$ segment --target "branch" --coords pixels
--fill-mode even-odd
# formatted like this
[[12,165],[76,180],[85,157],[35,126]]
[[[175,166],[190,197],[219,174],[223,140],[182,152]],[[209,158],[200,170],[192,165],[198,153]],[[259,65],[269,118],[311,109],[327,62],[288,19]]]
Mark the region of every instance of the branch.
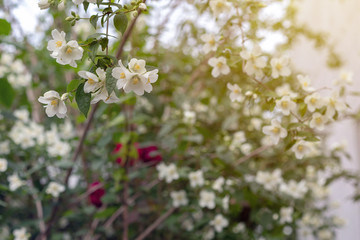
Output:
[[[132,32],[137,20],[140,15],[142,11],[141,9],[138,9],[137,14],[132,21],[127,29],[124,33],[121,40],[118,50],[116,54],[116,58],[119,59],[120,59],[121,56],[123,51],[124,46],[131,34],[131,32]],[[147,0],[143,0],[143,3],[147,2],[145,1]]]
[[177,208],[174,207],[170,209],[165,213],[158,218],[155,222],[145,229],[145,231],[138,236],[135,240],[143,240],[145,238],[153,231],[165,220],[174,212]]
[[39,224],[40,235],[39,238],[41,240],[47,240],[46,233],[46,228],[43,215],[43,209],[42,204],[37,194],[36,193],[35,186],[34,188],[33,182],[30,178],[29,180],[29,184],[31,189],[31,194],[35,202],[36,210],[38,218]]
[[252,152],[245,156],[244,156],[237,161],[236,164],[237,165],[238,165],[257,155],[271,147],[271,145],[264,145],[266,146],[262,146],[256,149]]

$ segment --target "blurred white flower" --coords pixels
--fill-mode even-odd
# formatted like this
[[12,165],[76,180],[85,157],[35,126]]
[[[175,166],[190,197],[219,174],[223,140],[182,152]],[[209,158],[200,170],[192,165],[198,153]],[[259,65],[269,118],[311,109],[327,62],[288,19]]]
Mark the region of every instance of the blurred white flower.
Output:
[[282,171],[279,169],[275,169],[274,171],[270,173],[271,172],[258,171],[255,178],[255,182],[263,186],[266,190],[271,191],[275,190],[283,181],[282,176]]
[[50,182],[45,192],[48,194],[49,194],[56,198],[59,197],[60,193],[64,192],[65,191],[65,187],[62,185],[58,183],[54,182]]
[[221,57],[215,58],[217,57],[213,57],[209,59],[208,64],[213,67],[211,74],[215,78],[219,77],[221,74],[226,75],[230,73],[230,69],[228,65],[227,66],[227,61],[225,57]]
[[296,181],[292,180],[291,180],[287,183],[282,183],[280,186],[280,191],[296,199],[300,199],[304,197],[308,190],[308,187],[306,186],[306,182],[303,180],[298,183]]
[[64,101],[62,101],[58,92],[51,90],[44,94],[44,96],[39,97],[38,100],[40,103],[47,104],[45,107],[46,109],[45,111],[48,117],[52,117],[56,115],[56,116],[60,118],[64,118],[66,115],[67,109],[65,104]]
[[301,86],[304,91],[314,91],[314,88],[311,87],[311,81],[309,77],[310,76],[297,75],[297,79]]
[[333,240],[334,238],[333,233],[328,229],[322,229],[317,232],[317,236],[319,239],[320,240]]
[[231,196],[227,195],[222,199],[222,206],[225,211],[227,211],[229,208],[229,203],[230,197]]
[[280,76],[286,77],[290,75],[291,73],[291,71],[288,65],[289,65],[289,59],[287,56],[283,56],[279,58],[272,58],[270,62],[270,64],[272,68],[272,76],[273,78],[277,78]]
[[217,214],[214,219],[210,222],[210,226],[211,224],[214,228],[216,232],[222,232],[224,228],[228,226],[229,224],[229,222],[226,218],[225,219],[223,215],[219,214]]
[[280,86],[275,89],[276,94],[282,97],[285,96],[290,96],[291,98],[295,98],[299,95],[298,94],[292,91],[290,85],[286,83],[287,84],[284,84]]
[[220,39],[220,37],[213,34],[204,34],[199,38],[205,43],[203,47],[203,52],[206,54],[212,51],[216,51],[218,47],[218,43]]
[[191,187],[195,187],[199,186],[200,187],[204,185],[204,179],[202,170],[197,170],[197,171],[189,173],[188,177],[189,177]]
[[329,120],[328,117],[317,112],[315,112],[312,116],[312,118],[309,123],[309,126],[312,128],[319,130],[319,131],[324,130],[325,126],[325,125],[328,121]]
[[51,4],[50,4],[49,0],[39,0],[38,3],[39,8],[42,10],[49,8]]
[[210,240],[214,238],[215,237],[215,233],[213,229],[209,229],[204,233],[203,238],[203,240]]
[[274,144],[278,144],[280,139],[281,138],[285,138],[287,135],[287,131],[286,129],[281,127],[280,122],[275,119],[273,119],[270,126],[264,126],[262,130],[264,134],[269,135],[273,141]]
[[227,88],[231,91],[230,94],[230,98],[232,102],[242,102],[244,99],[244,97],[241,92],[241,88],[236,84],[233,84],[227,83]]
[[200,193],[200,198],[199,203],[200,207],[204,208],[206,207],[210,209],[214,209],[215,207],[215,194],[212,192],[204,190],[203,189]]
[[3,158],[0,158],[0,172],[5,172],[7,170],[8,164],[7,160]]
[[223,13],[229,13],[231,9],[231,4],[226,0],[210,0],[209,4],[210,6],[210,8],[215,16],[217,17]]
[[245,231],[246,227],[244,223],[240,223],[236,224],[233,228],[233,232],[236,234],[240,233],[241,232]]
[[185,206],[188,204],[188,200],[186,196],[186,192],[183,190],[179,191],[172,191],[170,194],[171,197],[173,201],[173,205],[174,207]]
[[14,115],[15,117],[23,122],[28,122],[29,120],[29,111],[26,109],[19,109],[14,111]]
[[157,166],[158,173],[159,175],[159,179],[161,180],[166,179],[164,180],[168,183],[171,183],[172,181],[178,179],[179,177],[179,173],[178,175],[177,169],[175,165],[175,164],[166,165],[162,163],[158,165]]
[[315,110],[320,108],[323,107],[324,103],[323,99],[318,93],[314,93],[310,95],[309,94],[306,98],[305,96],[304,102],[307,104],[307,108],[310,112],[314,112]]
[[196,113],[194,111],[186,110],[185,110],[183,114],[184,114],[183,119],[184,123],[192,125],[195,124],[196,120]]
[[282,113],[282,114],[287,116],[291,114],[290,113],[295,111],[296,109],[296,103],[291,100],[290,96],[283,96],[281,99],[277,100],[276,101],[276,106]]
[[246,61],[243,71],[249,75],[254,75],[259,78],[263,77],[264,74],[262,70],[266,65],[266,61],[265,57],[261,56],[262,52],[261,47],[257,44],[256,43],[251,51],[249,51],[245,49],[240,52],[240,56]]
[[14,240],[27,240],[29,239],[31,235],[28,232],[27,234],[26,228],[23,227],[19,229],[15,229],[13,232],[14,238]]
[[8,141],[3,141],[5,142],[1,142],[0,145],[0,153],[1,155],[5,154],[9,154],[10,152],[10,142]]
[[311,152],[311,148],[309,143],[303,140],[299,140],[292,146],[291,150],[294,152],[297,159],[301,159],[305,156]]
[[352,85],[353,83],[353,72],[344,70],[341,70],[340,74],[339,75],[339,79],[335,80],[334,83],[336,85],[342,86],[342,87],[346,85]]
[[9,181],[9,187],[10,191],[14,191],[25,184],[25,182],[20,179],[17,174],[12,174],[14,175],[8,176],[7,180]]
[[139,9],[143,11],[147,10],[147,5],[144,3],[140,3],[139,5]]
[[337,92],[333,92],[331,96],[326,98],[325,99],[326,105],[327,107],[325,115],[330,118],[332,118],[335,114],[336,112],[341,113],[347,108],[345,103],[341,101],[340,102],[339,95]]
[[291,223],[292,221],[292,216],[294,211],[292,207],[282,207],[280,210],[280,223],[282,224],[287,223]]
[[221,192],[223,191],[223,187],[225,182],[225,179],[221,176],[215,180],[212,186],[213,189],[217,191]]
[[194,224],[192,220],[190,219],[185,219],[187,220],[183,221],[182,226],[186,231],[192,231],[194,228]]

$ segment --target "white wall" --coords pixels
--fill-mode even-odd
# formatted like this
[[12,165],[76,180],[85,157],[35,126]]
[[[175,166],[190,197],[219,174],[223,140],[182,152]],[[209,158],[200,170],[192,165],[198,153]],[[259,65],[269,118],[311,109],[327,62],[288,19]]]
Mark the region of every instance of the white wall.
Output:
[[[345,63],[343,69],[354,71],[354,83],[351,90],[360,91],[360,16],[359,12],[360,8],[360,0],[297,0],[300,9],[299,16],[299,21],[305,23],[314,30],[328,33],[327,41],[334,45],[336,52],[340,54]],[[305,39],[301,39],[291,53],[292,61],[299,70],[308,73],[316,87],[330,87],[334,79],[338,77],[339,70],[330,70],[326,67],[327,51],[314,50],[314,44]],[[360,205],[352,203],[349,198],[354,189],[347,182],[342,181],[335,184],[331,187],[331,200],[340,202],[341,206],[335,213],[347,220],[347,225],[337,232],[337,240],[360,240]],[[343,159],[344,166],[349,169],[359,169],[360,163],[360,131],[358,126],[355,121],[349,120],[336,124],[330,129],[333,133],[329,141],[329,144],[346,140],[348,144],[348,150],[352,157],[351,161]],[[354,110],[358,109],[360,104],[360,98],[353,98],[347,98],[347,101]]]

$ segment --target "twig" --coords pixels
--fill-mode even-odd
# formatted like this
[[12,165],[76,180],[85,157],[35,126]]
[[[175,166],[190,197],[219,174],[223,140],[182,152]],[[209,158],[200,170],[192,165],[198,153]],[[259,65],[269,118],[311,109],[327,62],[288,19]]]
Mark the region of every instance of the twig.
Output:
[[143,240],[145,238],[153,231],[165,220],[177,209],[174,207],[170,209],[167,212],[162,215],[152,224],[145,229],[145,231],[140,234],[135,240]]
[[41,240],[47,240],[46,233],[46,228],[43,215],[43,211],[42,204],[37,194],[36,193],[35,187],[34,187],[32,179],[29,179],[29,183],[31,190],[32,193],[31,194],[35,202],[36,210],[38,218],[39,224],[40,235],[39,238]]
[[237,165],[238,165],[257,155],[271,147],[271,145],[264,145],[266,146],[262,146],[256,149],[252,152],[245,156],[244,156],[237,161],[236,164]]
[[[132,21],[127,29],[124,33],[121,39],[121,41],[118,50],[116,54],[116,58],[119,59],[121,57],[123,50],[124,46],[131,34],[138,18],[142,11],[141,9],[138,9],[137,14]],[[143,3],[147,2],[145,1],[147,0],[143,0]]]

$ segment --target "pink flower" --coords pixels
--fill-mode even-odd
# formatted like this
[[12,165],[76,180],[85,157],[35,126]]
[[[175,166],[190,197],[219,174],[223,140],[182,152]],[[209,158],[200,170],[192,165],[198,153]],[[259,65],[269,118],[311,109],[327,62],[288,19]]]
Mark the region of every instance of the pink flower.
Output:
[[[149,146],[145,147],[142,148],[138,147],[138,143],[135,143],[135,147],[137,148],[138,154],[138,159],[131,159],[130,162],[130,166],[133,166],[137,160],[139,160],[145,163],[151,163],[155,165],[162,161],[162,157],[158,152],[158,147],[154,145]],[[120,144],[117,144],[114,150],[114,153],[119,153],[117,152],[121,151],[123,145],[119,143]],[[122,165],[123,161],[121,157],[118,157],[116,160],[117,163],[121,165]]]

